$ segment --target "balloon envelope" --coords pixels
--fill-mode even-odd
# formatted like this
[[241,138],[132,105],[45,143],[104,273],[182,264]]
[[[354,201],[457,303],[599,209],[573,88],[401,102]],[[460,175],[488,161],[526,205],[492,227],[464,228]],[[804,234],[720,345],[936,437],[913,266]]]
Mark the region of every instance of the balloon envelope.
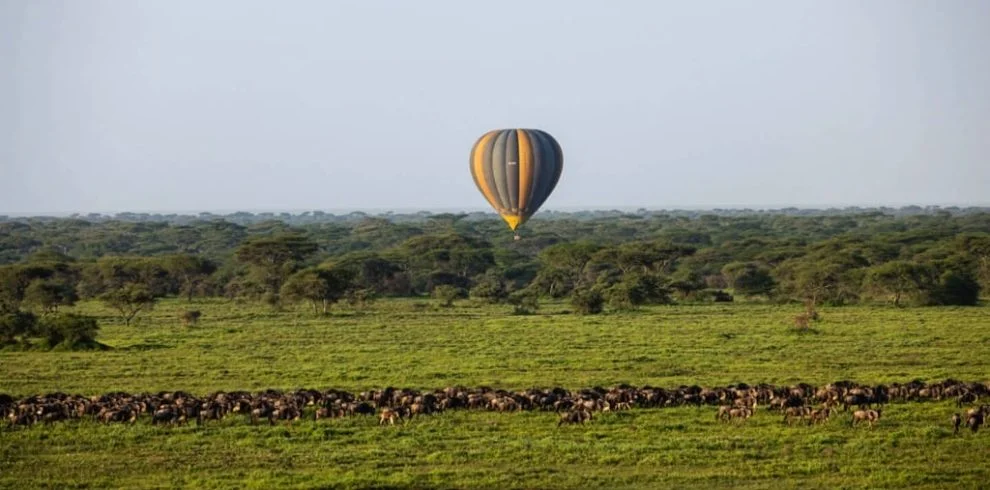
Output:
[[489,203],[503,218],[513,231],[530,218],[544,203],[555,188],[562,172],[563,156],[559,143],[546,132],[534,129],[500,129],[487,132],[479,138],[472,148],[470,159],[470,170],[478,189]]

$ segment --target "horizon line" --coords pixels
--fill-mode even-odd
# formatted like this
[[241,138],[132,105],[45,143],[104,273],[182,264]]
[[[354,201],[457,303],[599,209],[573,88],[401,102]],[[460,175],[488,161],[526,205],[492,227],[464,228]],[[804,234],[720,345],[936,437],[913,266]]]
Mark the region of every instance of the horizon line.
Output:
[[[287,213],[293,215],[305,213],[321,212],[334,215],[359,213],[374,214],[460,213],[498,214],[494,209],[479,207],[445,207],[441,206],[413,207],[345,207],[323,208],[240,208],[189,210],[166,209],[150,210],[97,210],[75,211],[34,211],[24,212],[0,211],[0,216],[13,217],[53,217],[78,215],[83,216],[94,214],[111,216],[121,214],[147,214],[193,216],[204,214],[214,214],[221,215],[241,213],[260,214],[269,213],[278,214]],[[827,210],[857,208],[866,209],[876,209],[880,208],[901,209],[909,207],[930,208],[990,208],[990,203],[872,203],[851,203],[847,204],[733,204],[711,205],[650,206],[633,205],[611,206],[561,206],[539,210],[533,215],[558,212],[565,213],[615,211],[690,211],[723,210],[752,211],[805,210]]]

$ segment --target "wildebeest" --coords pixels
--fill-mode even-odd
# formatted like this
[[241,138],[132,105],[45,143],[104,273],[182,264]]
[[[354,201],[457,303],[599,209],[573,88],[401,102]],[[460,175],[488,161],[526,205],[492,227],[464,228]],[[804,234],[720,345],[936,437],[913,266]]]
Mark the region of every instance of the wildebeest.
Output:
[[583,408],[579,408],[574,410],[565,412],[561,414],[557,425],[559,427],[565,424],[582,424],[592,419],[592,413]]
[[809,425],[822,423],[823,424],[828,421],[833,409],[826,407],[825,408],[812,410],[809,417],[808,423]]
[[789,407],[785,409],[783,421],[786,424],[790,425],[793,420],[797,419],[801,419],[810,416],[812,412],[812,408],[807,406],[801,407]]
[[390,408],[383,408],[380,414],[379,421],[379,425],[383,425],[387,422],[392,425],[394,425],[396,420],[400,417],[397,411]]
[[971,430],[974,433],[978,432],[980,426],[983,425],[986,416],[984,412],[988,412],[987,407],[985,406],[978,409],[972,409],[967,412],[967,419],[966,424]]
[[871,429],[881,416],[881,408],[876,410],[858,410],[853,413],[852,424],[850,425],[854,426],[863,421],[867,422]]

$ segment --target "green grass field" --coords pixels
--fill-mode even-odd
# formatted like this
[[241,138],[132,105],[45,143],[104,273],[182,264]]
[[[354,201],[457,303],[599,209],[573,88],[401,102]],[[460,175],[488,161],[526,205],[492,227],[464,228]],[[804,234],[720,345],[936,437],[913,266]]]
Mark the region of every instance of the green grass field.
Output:
[[[339,311],[328,317],[316,317],[302,309],[275,314],[263,307],[222,302],[194,303],[205,315],[198,326],[183,327],[176,317],[191,305],[176,300],[163,303],[133,326],[125,327],[98,304],[83,304],[76,309],[102,317],[100,341],[115,348],[106,352],[0,352],[0,391],[18,396],[55,391],[92,394],[119,390],[137,392],[183,389],[201,395],[215,390],[329,388],[357,391],[388,386],[433,389],[456,384],[514,389],[561,386],[572,389],[623,383],[672,387],[682,384],[721,385],[731,383],[820,384],[846,379],[869,383],[943,380],[990,381],[990,311],[985,308],[908,308],[854,307],[825,309],[816,333],[798,334],[789,329],[796,307],[740,304],[658,307],[632,313],[584,317],[566,314],[566,305],[546,305],[539,315],[515,316],[505,307],[480,307],[465,303],[449,309],[436,308],[426,301],[384,301],[363,312]],[[554,413],[531,412],[512,414],[454,411],[387,428],[368,417],[298,422],[291,426],[251,426],[240,416],[203,427],[161,428],[142,420],[134,426],[104,425],[86,421],[0,431],[0,486],[13,488],[68,487],[358,487],[615,488],[619,487],[846,488],[980,488],[990,485],[990,430],[953,436],[947,419],[957,410],[953,401],[889,405],[877,428],[851,427],[846,413],[822,427],[784,426],[779,416],[762,410],[743,425],[714,422],[714,407],[630,411],[599,415],[588,425],[557,428]]]

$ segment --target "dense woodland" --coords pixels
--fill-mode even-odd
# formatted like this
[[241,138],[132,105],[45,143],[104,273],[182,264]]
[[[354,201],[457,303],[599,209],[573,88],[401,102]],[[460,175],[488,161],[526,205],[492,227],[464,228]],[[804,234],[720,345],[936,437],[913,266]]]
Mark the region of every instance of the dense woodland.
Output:
[[809,306],[877,302],[899,305],[976,305],[990,284],[990,212],[980,209],[907,208],[898,210],[739,212],[653,212],[545,213],[526,225],[518,242],[499,219],[484,214],[346,215],[304,213],[264,219],[242,212],[228,217],[137,215],[2,219],[0,232],[0,343],[14,344],[31,336],[45,338],[49,346],[91,337],[96,328],[91,319],[59,314],[59,309],[81,300],[98,299],[115,308],[127,323],[161,297],[212,297],[266,302],[275,308],[302,301],[321,314],[343,300],[358,308],[377,298],[432,295],[447,305],[459,298],[510,304],[523,313],[537,309],[541,298],[570,299],[578,313],[632,309],[639,305],[709,301],[797,301]]

